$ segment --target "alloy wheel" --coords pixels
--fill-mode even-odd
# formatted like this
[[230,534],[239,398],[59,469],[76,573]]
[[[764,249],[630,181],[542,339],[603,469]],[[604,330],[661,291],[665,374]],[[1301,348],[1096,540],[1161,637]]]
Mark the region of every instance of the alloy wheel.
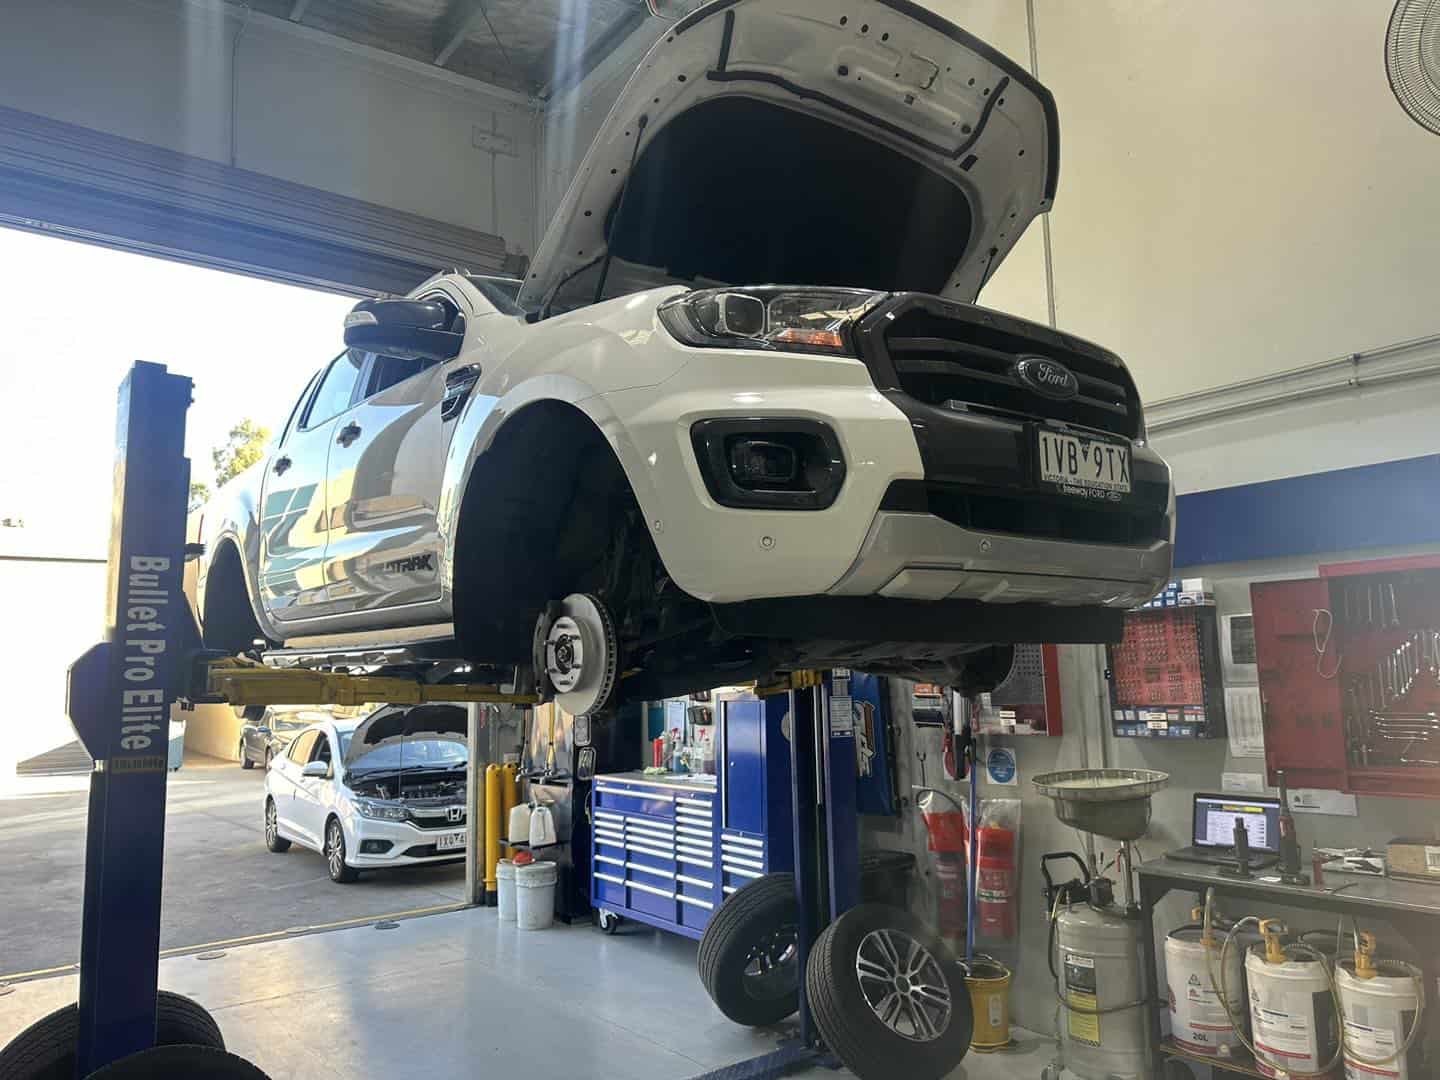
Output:
[[343,835],[339,821],[332,820],[327,831],[326,856],[331,875],[338,878],[344,871],[344,848]]
[[273,801],[267,801],[265,812],[265,831],[267,844],[273,845],[278,836],[278,818],[276,808]]
[[861,989],[867,1003],[878,1018],[895,1033],[911,1041],[928,1042],[937,1039],[948,1026],[951,1013],[951,997],[948,985],[937,961],[922,944],[901,930],[877,929],[866,935],[856,953],[855,967]]

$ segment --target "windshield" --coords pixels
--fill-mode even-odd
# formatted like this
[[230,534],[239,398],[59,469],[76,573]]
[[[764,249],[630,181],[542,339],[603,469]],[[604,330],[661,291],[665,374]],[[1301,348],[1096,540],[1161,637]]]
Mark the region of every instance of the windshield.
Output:
[[474,275],[466,275],[466,280],[483,295],[503,314],[518,315],[523,313],[516,301],[523,282],[517,279],[489,277]]
[[[389,770],[435,768],[449,769],[467,764],[467,749],[463,742],[446,739],[417,737],[385,742],[349,761],[348,768],[351,773],[378,770]],[[347,759],[352,733],[341,733],[340,740],[342,757]]]

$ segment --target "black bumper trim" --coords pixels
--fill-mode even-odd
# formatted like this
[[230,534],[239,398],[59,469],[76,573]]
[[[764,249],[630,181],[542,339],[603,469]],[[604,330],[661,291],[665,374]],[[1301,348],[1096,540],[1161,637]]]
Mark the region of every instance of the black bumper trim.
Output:
[[819,595],[710,605],[718,626],[728,635],[782,640],[865,641],[948,644],[1005,644],[1038,643],[1061,644],[1119,643],[1123,634],[1123,610],[1092,606],[1060,607],[1035,603],[996,604],[967,599],[930,601],[883,597],[856,597]]

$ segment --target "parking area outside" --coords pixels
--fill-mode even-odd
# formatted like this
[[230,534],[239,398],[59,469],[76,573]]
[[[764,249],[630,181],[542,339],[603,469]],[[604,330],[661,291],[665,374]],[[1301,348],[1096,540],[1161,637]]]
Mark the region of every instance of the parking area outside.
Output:
[[[444,907],[463,901],[463,864],[418,867],[365,874],[353,885],[337,885],[328,879],[322,856],[296,846],[281,855],[266,851],[263,830],[264,770],[242,770],[236,762],[191,755],[169,781],[161,949],[178,950],[270,934],[284,934],[371,920],[383,915]],[[78,962],[82,911],[87,778],[69,776],[15,780],[0,791],[0,906],[7,928],[0,946],[0,982],[65,968]]]

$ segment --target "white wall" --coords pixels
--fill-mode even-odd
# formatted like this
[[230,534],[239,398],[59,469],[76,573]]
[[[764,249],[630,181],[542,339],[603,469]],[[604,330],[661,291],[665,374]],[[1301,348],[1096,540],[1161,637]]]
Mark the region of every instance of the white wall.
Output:
[[11,667],[3,715],[0,719],[0,788],[11,777],[17,762],[72,741],[77,736],[66,715],[66,670],[80,655],[103,638],[105,621],[106,567],[103,562],[62,562],[15,557],[0,559],[0,597],[4,597],[5,618],[0,619],[0,653]]
[[[504,237],[511,250],[534,251],[538,113],[524,98],[419,63],[394,59],[273,18],[207,0],[6,0],[0,35],[0,104]],[[475,127],[511,138],[514,154],[492,154],[472,146]],[[232,154],[231,56],[236,77]]]
[[1440,216],[1431,211],[1440,174],[1440,140],[1414,124],[1392,98],[1382,57],[1390,0],[1275,0],[1262,4],[1094,2],[1079,5],[1037,0],[1039,73],[1058,98],[1062,135],[1062,169],[1053,219],[1056,305],[1060,325],[1108,344],[1128,359],[1147,398],[1163,398],[1431,333],[1437,329],[1435,290],[1440,252]]

